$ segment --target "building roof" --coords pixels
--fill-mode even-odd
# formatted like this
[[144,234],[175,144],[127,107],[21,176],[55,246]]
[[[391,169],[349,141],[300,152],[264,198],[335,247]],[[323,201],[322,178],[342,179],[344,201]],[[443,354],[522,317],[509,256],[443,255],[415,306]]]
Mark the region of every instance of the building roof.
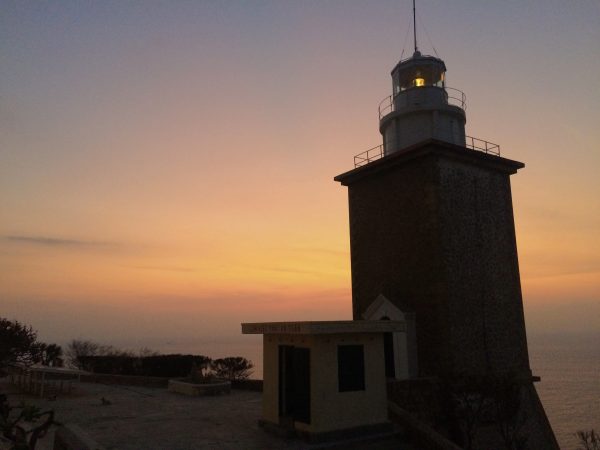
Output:
[[490,154],[458,145],[434,139],[429,139],[422,142],[392,153],[372,162],[336,176],[334,180],[339,182],[343,185],[348,186],[354,182],[378,172],[383,171],[412,162],[417,159],[432,155],[445,158],[452,159],[492,169],[509,174],[513,174],[526,165],[521,162]]
[[387,320],[379,321],[369,321],[361,320],[355,321],[349,320],[347,321],[315,321],[293,322],[275,322],[253,323],[242,323],[242,334],[294,334],[298,335],[317,334],[370,333],[403,332],[407,329],[404,321],[391,321]]

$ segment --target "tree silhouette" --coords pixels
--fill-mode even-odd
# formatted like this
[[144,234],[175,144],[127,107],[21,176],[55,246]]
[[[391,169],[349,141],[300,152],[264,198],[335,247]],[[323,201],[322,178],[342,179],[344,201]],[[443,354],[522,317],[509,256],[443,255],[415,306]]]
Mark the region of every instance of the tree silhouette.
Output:
[[247,379],[252,373],[253,363],[245,358],[241,357],[229,357],[225,358],[217,359],[210,363],[211,369],[216,377],[232,381],[235,381]]
[[37,333],[33,330],[31,326],[27,326],[17,321],[12,321],[4,318],[0,318],[0,369],[12,364],[18,363],[25,364],[32,364],[39,361],[40,355],[40,347],[37,341]]

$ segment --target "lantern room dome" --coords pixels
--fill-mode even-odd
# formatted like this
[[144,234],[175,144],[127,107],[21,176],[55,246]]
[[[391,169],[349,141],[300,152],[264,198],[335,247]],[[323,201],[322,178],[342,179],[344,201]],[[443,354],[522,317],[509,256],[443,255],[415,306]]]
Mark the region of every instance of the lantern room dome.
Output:
[[393,93],[396,95],[405,90],[414,87],[418,87],[431,86],[445,88],[445,76],[446,68],[445,64],[441,59],[431,56],[424,56],[417,50],[411,58],[399,62],[394,68],[391,73],[393,84]]

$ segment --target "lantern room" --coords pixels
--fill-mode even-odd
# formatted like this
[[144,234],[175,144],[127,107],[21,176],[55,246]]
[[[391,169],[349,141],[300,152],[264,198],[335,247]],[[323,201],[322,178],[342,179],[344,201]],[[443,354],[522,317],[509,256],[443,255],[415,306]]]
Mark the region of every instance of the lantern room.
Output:
[[465,146],[465,95],[460,91],[447,87],[445,77],[446,67],[444,62],[436,57],[422,54],[416,49],[411,58],[399,62],[391,72],[393,88],[392,94],[383,100],[379,107],[380,131],[383,137],[383,154],[387,155],[430,139],[434,139]]
[[395,96],[409,88],[430,86],[442,88],[445,88],[445,74],[446,68],[444,62],[440,59],[430,56],[423,56],[417,50],[412,58],[401,62],[392,70],[393,92]]

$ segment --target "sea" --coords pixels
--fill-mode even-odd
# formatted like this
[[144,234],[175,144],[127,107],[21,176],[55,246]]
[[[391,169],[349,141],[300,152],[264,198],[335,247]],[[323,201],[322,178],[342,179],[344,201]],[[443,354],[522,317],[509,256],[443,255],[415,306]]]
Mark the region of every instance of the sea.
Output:
[[[600,433],[600,332],[585,334],[528,334],[528,342],[530,362],[533,374],[542,378],[535,386],[562,450],[579,450],[579,445],[575,433],[579,430],[594,430]],[[194,348],[212,349],[201,353],[211,357],[234,356],[243,356],[251,360],[255,367],[251,378],[262,379],[262,347],[261,336],[246,336],[239,340],[225,342],[195,343]]]
[[600,332],[585,334],[535,334],[528,336],[530,364],[534,375],[541,376],[541,381],[536,383],[536,387],[561,449],[574,450],[581,448],[575,435],[578,430],[594,430],[600,433]]

